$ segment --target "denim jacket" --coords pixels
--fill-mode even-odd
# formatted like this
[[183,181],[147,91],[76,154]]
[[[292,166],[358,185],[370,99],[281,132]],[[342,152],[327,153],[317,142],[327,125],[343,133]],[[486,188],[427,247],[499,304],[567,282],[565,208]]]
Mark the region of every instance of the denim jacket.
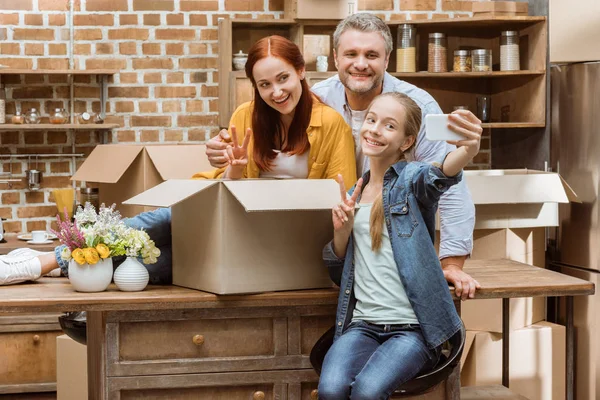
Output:
[[[461,328],[461,320],[457,313],[434,247],[435,231],[435,217],[438,201],[442,193],[462,179],[462,173],[454,177],[446,177],[439,168],[431,164],[400,161],[389,168],[384,177],[383,192],[383,202],[385,219],[398,272],[419,323],[425,339],[430,348],[435,348],[447,340]],[[332,242],[328,243],[323,250],[323,258],[333,281],[340,286],[336,318],[336,340],[351,322],[356,301],[354,294],[354,246],[351,234],[344,260],[338,258],[333,251]],[[370,176],[369,170],[363,177],[364,185],[368,183]]]

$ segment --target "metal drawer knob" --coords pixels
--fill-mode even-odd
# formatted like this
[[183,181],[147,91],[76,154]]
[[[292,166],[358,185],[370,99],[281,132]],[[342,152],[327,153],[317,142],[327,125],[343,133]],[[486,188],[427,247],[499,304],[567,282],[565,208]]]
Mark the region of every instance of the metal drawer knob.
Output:
[[195,345],[199,346],[203,344],[204,344],[204,336],[202,335],[194,335],[192,340]]
[[315,389],[311,391],[310,395],[310,399],[313,400],[318,400],[318,391],[319,390]]
[[253,395],[253,400],[263,400],[265,399],[265,395],[264,392],[260,391],[256,391]]
[[36,334],[36,335],[33,336],[33,342],[35,343],[39,343],[40,341],[40,336]]

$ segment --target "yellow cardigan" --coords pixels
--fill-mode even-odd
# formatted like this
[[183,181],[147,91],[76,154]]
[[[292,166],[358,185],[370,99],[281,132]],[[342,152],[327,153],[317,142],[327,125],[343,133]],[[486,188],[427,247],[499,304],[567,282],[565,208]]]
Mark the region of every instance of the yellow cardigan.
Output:
[[[309,172],[308,179],[321,179],[336,178],[338,174],[342,175],[347,189],[353,186],[357,179],[356,174],[355,145],[351,129],[340,115],[333,109],[315,100],[313,106],[310,123],[307,131],[310,147],[308,161]],[[246,129],[251,126],[252,102],[247,102],[238,107],[232,116],[229,124],[235,126],[238,133],[238,142],[242,143]],[[251,138],[248,148],[248,163],[244,172],[243,178],[259,178],[260,171],[253,159],[253,138]],[[224,174],[226,167],[211,171],[197,173],[191,178],[196,179],[218,179]]]

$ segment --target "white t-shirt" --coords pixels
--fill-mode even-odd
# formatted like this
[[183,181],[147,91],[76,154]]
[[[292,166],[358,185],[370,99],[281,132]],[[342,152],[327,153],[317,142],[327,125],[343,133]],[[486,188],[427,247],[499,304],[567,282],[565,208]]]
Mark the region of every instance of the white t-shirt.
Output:
[[360,138],[360,130],[362,126],[366,116],[368,110],[358,111],[351,110],[352,120],[352,132],[355,142],[356,163],[357,171],[357,175],[362,176],[368,169],[368,159],[363,155]]
[[283,153],[279,150],[273,150],[278,154],[271,164],[271,171],[260,171],[259,178],[295,179],[304,179],[308,178],[308,161],[309,151],[306,151],[302,154],[290,155],[286,153]]

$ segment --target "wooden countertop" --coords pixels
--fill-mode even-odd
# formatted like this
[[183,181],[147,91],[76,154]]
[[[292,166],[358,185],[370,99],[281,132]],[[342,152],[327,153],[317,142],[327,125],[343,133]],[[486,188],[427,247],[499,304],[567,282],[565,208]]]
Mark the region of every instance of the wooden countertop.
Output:
[[[337,300],[338,289],[320,289],[276,292],[242,295],[218,295],[171,285],[165,286],[149,285],[143,292],[121,292],[112,284],[107,291],[96,293],[79,293],[74,291],[67,278],[42,278],[36,282],[0,287],[0,312],[9,311],[33,311],[118,310],[170,309],[185,308],[205,308],[310,305],[335,304]],[[482,288],[475,294],[478,299],[520,297],[587,295],[594,294],[595,288],[592,283],[556,272],[509,260],[469,260],[464,269],[481,283]]]
[[36,250],[44,252],[54,251],[54,248],[61,243],[57,240],[52,240],[52,243],[44,244],[31,244],[26,241],[18,239],[16,234],[5,234],[4,237],[7,243],[0,243],[0,255],[6,254],[13,250],[20,248],[27,247]]

